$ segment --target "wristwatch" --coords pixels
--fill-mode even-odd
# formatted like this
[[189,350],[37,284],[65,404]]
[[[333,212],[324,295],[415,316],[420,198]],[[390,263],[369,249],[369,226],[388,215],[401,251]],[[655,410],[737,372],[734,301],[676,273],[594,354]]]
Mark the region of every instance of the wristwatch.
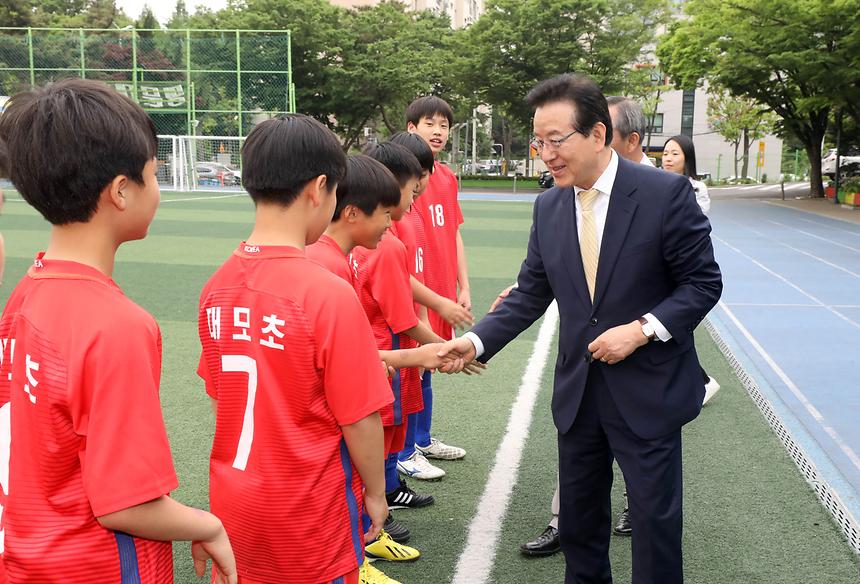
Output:
[[638,320],[642,328],[642,332],[649,342],[652,341],[656,338],[656,332],[652,324],[645,319],[644,317],[640,317]]

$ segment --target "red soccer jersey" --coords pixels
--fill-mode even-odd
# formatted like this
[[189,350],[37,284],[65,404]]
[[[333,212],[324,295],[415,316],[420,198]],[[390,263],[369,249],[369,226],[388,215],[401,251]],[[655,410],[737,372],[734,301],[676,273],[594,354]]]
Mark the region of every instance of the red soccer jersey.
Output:
[[[427,247],[424,264],[426,285],[439,294],[456,301],[458,264],[456,238],[459,227],[464,221],[457,197],[458,190],[456,176],[443,164],[437,162],[424,193],[416,202],[424,227]],[[453,338],[453,328],[434,311],[428,310],[429,321],[435,332],[445,339]]]
[[156,584],[173,583],[172,543],[142,539],[103,528],[95,518],[156,499],[178,487],[158,394],[161,362],[161,335],[154,318],[127,298],[113,281],[94,268],[74,262],[44,259],[41,254],[13,292],[0,319],[2,354],[0,361],[0,407],[4,459],[0,464],[8,464],[8,481],[3,484],[4,563],[9,582],[82,584],[135,582]]
[[[210,396],[217,400],[216,427],[210,462],[210,509],[223,521],[235,553],[240,577],[268,583],[332,581],[356,569],[363,557],[363,535],[360,529],[362,482],[349,457],[341,426],[352,424],[390,404],[392,399],[367,320],[352,288],[294,247],[241,245],[205,285],[200,298],[199,333],[203,349],[198,371]],[[318,541],[320,525],[325,524],[325,544],[308,553],[308,541]]]
[[[400,333],[419,324],[415,311],[407,264],[406,249],[402,242],[390,232],[386,232],[375,251],[360,247],[353,249],[351,256],[357,267],[357,289],[358,295],[374,333],[378,349],[384,350],[416,348],[418,344],[409,336]],[[390,381],[395,400],[391,406],[380,411],[384,426],[396,426],[405,422],[405,416],[423,410],[423,401],[417,368],[405,368],[397,371]]]
[[308,258],[318,263],[334,274],[345,280],[353,287],[355,287],[356,275],[354,266],[351,266],[346,255],[343,252],[339,245],[330,237],[326,235],[322,235],[318,241],[311,245],[306,247],[305,253]]

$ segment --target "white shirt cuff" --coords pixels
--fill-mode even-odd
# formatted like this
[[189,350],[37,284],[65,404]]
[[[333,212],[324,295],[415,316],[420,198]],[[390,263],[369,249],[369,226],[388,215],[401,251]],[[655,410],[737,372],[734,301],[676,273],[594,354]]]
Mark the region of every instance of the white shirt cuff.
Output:
[[664,342],[671,340],[672,336],[669,332],[659,320],[651,313],[646,313],[643,318],[651,324],[655,332],[658,339]]
[[484,352],[484,347],[482,342],[480,338],[474,333],[472,331],[464,333],[463,337],[468,338],[473,344],[476,350],[476,358],[481,356]]

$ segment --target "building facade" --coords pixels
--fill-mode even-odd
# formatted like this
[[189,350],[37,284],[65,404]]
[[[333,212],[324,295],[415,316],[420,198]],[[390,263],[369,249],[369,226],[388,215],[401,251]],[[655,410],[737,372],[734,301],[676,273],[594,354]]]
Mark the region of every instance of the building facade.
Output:
[[[692,91],[673,90],[661,94],[650,138],[649,154],[658,158],[665,141],[673,135],[684,134],[691,137],[696,149],[697,169],[700,174],[708,173],[714,181],[734,176],[734,147],[712,128],[707,117],[708,94],[707,85]],[[781,172],[782,140],[774,135],[767,135],[761,140],[754,141],[750,146],[748,176],[755,179],[766,178],[770,181],[777,180]],[[738,161],[738,173],[742,173],[742,163]],[[743,156],[741,143],[737,157]],[[757,166],[760,159],[762,166]]]

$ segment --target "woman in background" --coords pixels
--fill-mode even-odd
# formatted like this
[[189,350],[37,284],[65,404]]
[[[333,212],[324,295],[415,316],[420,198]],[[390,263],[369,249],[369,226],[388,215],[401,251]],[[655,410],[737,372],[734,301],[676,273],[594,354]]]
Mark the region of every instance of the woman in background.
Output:
[[[695,150],[692,139],[684,135],[676,135],[667,140],[664,146],[662,157],[662,169],[688,177],[695,193],[696,199],[703,213],[707,214],[710,208],[710,199],[706,185],[697,178]],[[706,392],[703,401],[703,406],[720,390],[720,384],[714,379],[702,368],[703,380]]]

